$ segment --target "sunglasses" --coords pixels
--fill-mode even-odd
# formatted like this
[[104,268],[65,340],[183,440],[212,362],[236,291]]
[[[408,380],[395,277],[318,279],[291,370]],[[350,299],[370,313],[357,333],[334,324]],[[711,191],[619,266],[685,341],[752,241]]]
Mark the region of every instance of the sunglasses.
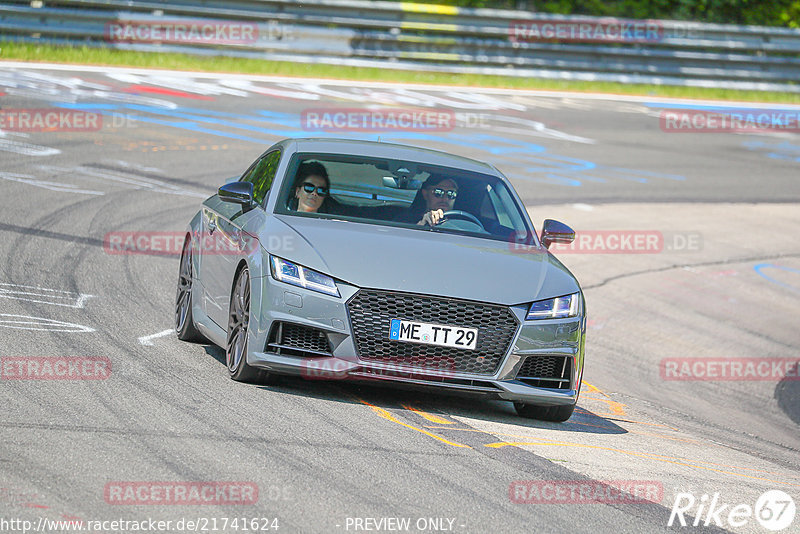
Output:
[[433,191],[433,195],[437,198],[442,198],[446,193],[448,199],[452,200],[456,199],[457,195],[457,191],[453,190],[444,190],[440,188],[434,188]]
[[328,188],[323,186],[316,186],[312,183],[308,182],[302,183],[302,188],[305,193],[310,194],[316,190],[320,196],[326,196],[328,193]]

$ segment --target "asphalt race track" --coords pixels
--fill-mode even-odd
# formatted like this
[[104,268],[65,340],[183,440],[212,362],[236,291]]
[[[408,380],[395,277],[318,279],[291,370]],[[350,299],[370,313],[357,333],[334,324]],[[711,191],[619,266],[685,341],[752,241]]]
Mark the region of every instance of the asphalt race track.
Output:
[[[278,532],[693,532],[720,531],[762,533],[787,521],[800,503],[800,133],[794,132],[687,132],[663,128],[664,109],[707,111],[709,105],[644,98],[465,89],[0,63],[0,111],[55,109],[72,114],[73,122],[34,128],[4,126],[0,134],[0,354],[1,358],[0,531],[6,519],[26,520],[42,531],[62,531],[43,520],[172,520],[162,531],[239,532],[279,528]],[[447,130],[381,132],[381,140],[436,148],[492,162],[512,179],[539,229],[545,218],[557,218],[591,238],[558,255],[583,284],[589,315],[586,370],[578,410],[566,424],[544,423],[517,417],[510,403],[327,381],[286,379],[271,387],[230,381],[221,348],[179,342],[172,331],[179,254],[119,253],[104,245],[111,232],[181,232],[204,200],[281,137],[330,135],[376,139],[376,132],[322,131],[308,125],[309,110],[396,107],[450,114],[455,121]],[[13,375],[20,358],[43,365],[55,357],[92,362],[82,379],[35,379]],[[230,483],[248,497],[239,502],[233,492],[210,502],[176,502],[157,495],[154,486],[185,489],[196,483]],[[700,362],[769,363],[766,372],[723,379],[719,366],[676,379],[667,365]],[[606,496],[596,503],[552,494],[583,484]],[[657,237],[656,247],[610,248],[638,233]],[[675,501],[683,507],[687,527],[667,527]],[[616,487],[645,488],[647,500],[622,499]],[[427,258],[419,264],[449,269],[446,258]],[[134,483],[148,491],[128,500],[124,494]],[[97,124],[77,124],[88,112],[102,118]],[[780,531],[800,532],[800,516]],[[772,489],[791,496],[793,504],[768,493]],[[131,528],[104,526],[102,532],[129,532]]]

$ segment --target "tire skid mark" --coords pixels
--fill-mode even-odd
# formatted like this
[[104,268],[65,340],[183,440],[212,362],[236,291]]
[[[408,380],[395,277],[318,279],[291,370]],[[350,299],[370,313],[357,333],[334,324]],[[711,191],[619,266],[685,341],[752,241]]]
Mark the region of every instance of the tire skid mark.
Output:
[[721,265],[723,266],[741,263],[747,263],[766,260],[789,258],[800,258],[800,253],[794,252],[793,253],[751,257],[733,258],[704,262],[692,263],[674,264],[667,266],[653,268],[630,272],[612,276],[591,285],[583,286],[584,291],[601,287],[618,280],[645,274],[650,274],[678,269]]
[[425,419],[432,422],[440,424],[452,425],[456,423],[445,418],[434,414],[429,413],[414,407],[404,404],[403,407],[404,408],[419,415]]

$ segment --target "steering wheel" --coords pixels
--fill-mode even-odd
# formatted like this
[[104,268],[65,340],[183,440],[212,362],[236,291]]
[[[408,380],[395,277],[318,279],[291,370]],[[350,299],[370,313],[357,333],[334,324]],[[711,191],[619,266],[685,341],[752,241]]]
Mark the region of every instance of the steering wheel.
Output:
[[453,218],[466,220],[474,223],[478,225],[482,231],[486,231],[485,228],[479,219],[472,214],[468,212],[461,210],[450,210],[443,213],[443,218]]

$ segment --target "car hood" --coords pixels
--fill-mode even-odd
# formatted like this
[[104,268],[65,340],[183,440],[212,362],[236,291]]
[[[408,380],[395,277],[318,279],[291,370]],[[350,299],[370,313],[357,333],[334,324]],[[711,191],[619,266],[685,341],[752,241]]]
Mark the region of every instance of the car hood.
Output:
[[580,289],[573,275],[542,247],[516,247],[511,243],[451,234],[336,220],[276,215],[265,221],[259,240],[268,252],[329,275],[344,282],[360,287],[434,295],[511,305],[573,293]]

